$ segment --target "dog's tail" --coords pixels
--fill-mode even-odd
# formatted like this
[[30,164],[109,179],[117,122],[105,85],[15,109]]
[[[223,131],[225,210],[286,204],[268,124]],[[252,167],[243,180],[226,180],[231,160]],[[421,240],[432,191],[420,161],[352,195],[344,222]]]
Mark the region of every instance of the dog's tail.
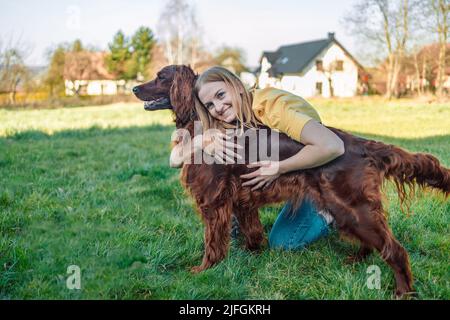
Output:
[[441,191],[447,199],[450,193],[450,170],[442,166],[437,158],[429,154],[421,153],[411,153],[393,145],[389,145],[379,142],[369,141],[366,147],[368,152],[374,160],[375,164],[380,171],[384,173],[384,177],[394,182],[399,195],[400,201],[403,206],[407,197],[406,187],[409,187],[411,193],[414,192],[414,185],[416,184],[421,187],[430,187]]

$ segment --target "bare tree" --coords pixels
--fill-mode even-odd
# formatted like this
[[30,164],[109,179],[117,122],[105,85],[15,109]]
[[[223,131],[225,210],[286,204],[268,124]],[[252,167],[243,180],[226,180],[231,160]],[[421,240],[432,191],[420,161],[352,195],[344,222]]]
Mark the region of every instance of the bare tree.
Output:
[[442,96],[444,92],[443,91],[444,80],[446,65],[446,56],[449,27],[450,3],[446,0],[423,0],[423,6],[426,26],[433,34],[437,35],[439,48],[438,68],[436,82],[436,92],[438,96]]
[[186,0],[169,0],[163,10],[159,18],[158,26],[159,32],[164,43],[165,53],[169,64],[183,64],[190,63],[193,68],[198,60],[198,53],[201,46],[200,28],[196,16],[196,11],[194,6],[190,6]]
[[66,53],[65,57],[64,74],[64,78],[72,82],[74,86],[74,92],[76,96],[80,95],[82,86],[80,84],[80,80],[88,80],[92,78],[90,75],[95,72],[95,63],[93,63],[93,53],[85,51],[78,52],[70,52]]
[[190,29],[187,48],[188,48],[189,63],[194,70],[197,64],[201,58],[201,43],[202,45],[201,36],[202,31],[197,19],[196,14],[196,10],[194,6],[190,9]]
[[339,65],[342,63],[340,61],[336,59],[328,64],[327,66],[322,68],[321,70],[324,75],[327,79],[329,86],[330,98],[334,97],[334,93],[333,76],[336,72],[342,70],[341,67],[343,66]]
[[416,0],[397,0],[393,1],[383,0],[361,0],[353,7],[353,11],[349,12],[343,21],[350,26],[350,30],[366,44],[375,51],[377,47],[382,49],[382,54],[387,56],[386,61],[386,97],[389,98],[399,94],[398,89],[398,78],[402,65],[402,60],[405,55],[410,34],[412,10],[415,6]]
[[[417,86],[417,91],[417,92],[419,96],[423,95],[424,91],[424,87],[423,83],[424,83],[422,76],[424,71],[426,67],[425,63],[422,63],[422,73],[419,66],[419,50],[418,52],[417,48],[413,54],[414,64],[415,77],[414,86],[416,86]],[[410,89],[414,91],[416,88],[414,87]]]
[[[426,93],[426,91],[432,91],[433,83],[437,83],[437,71],[439,67],[439,56],[440,46],[436,42],[435,44],[429,44],[415,47],[410,56],[405,59],[405,75],[414,78],[411,84],[411,90],[418,93],[418,95],[422,95]],[[447,52],[447,59],[450,58],[450,54]]]
[[24,60],[29,55],[31,51],[30,47],[25,44],[19,39],[15,41],[11,38],[8,43],[0,40],[0,92],[9,93],[9,101],[12,105],[16,103],[16,96],[19,85],[25,83],[30,77],[30,70],[25,64]]

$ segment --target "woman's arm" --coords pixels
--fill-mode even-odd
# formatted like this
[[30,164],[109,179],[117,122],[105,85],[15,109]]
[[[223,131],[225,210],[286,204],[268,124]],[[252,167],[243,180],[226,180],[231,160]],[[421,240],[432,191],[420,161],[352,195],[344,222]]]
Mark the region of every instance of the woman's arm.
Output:
[[344,154],[345,150],[343,141],[335,134],[330,130],[315,120],[310,120],[304,126],[300,136],[300,142],[306,146],[293,156],[284,160],[280,161],[279,165],[280,173],[281,174],[297,170],[317,167],[327,163]]
[[241,178],[250,179],[241,185],[245,186],[251,186],[255,185],[251,190],[256,190],[270,183],[284,173],[297,170],[317,167],[333,160],[341,155],[345,152],[343,141],[330,130],[314,120],[310,120],[304,126],[300,135],[300,142],[306,145],[298,153],[291,157],[281,161],[265,161],[249,165],[248,167],[260,167],[259,169],[245,175],[241,175]]

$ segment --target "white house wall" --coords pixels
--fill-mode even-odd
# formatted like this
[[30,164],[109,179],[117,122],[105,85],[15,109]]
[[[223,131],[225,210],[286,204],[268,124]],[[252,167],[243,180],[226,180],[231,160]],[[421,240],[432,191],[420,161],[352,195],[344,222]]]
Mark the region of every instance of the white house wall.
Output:
[[117,94],[117,86],[116,81],[104,80],[94,80],[89,82],[86,89],[88,95],[113,95]]
[[261,63],[261,70],[260,74],[258,78],[258,84],[259,88],[273,87],[277,88],[281,88],[280,84],[280,80],[276,78],[270,77],[268,71],[271,67],[270,63],[266,57],[263,57]]
[[103,95],[116,95],[120,93],[130,94],[133,87],[138,84],[136,81],[114,80],[74,80],[76,81],[65,80],[66,96],[73,96],[78,88],[81,86],[85,86],[85,94],[92,96]]

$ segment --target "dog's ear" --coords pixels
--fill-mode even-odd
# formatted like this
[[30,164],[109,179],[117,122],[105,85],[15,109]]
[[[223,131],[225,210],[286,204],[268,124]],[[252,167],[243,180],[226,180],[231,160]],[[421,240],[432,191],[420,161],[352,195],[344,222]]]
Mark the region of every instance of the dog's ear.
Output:
[[178,108],[184,105],[192,105],[189,103],[194,101],[192,95],[196,77],[192,69],[186,66],[177,66],[173,81],[170,90],[170,98],[173,107]]
[[177,66],[173,81],[170,90],[170,98],[171,104],[176,115],[176,120],[177,124],[183,125],[193,119],[193,113],[195,112],[193,92],[194,87],[196,79],[196,75],[190,67],[184,66]]

